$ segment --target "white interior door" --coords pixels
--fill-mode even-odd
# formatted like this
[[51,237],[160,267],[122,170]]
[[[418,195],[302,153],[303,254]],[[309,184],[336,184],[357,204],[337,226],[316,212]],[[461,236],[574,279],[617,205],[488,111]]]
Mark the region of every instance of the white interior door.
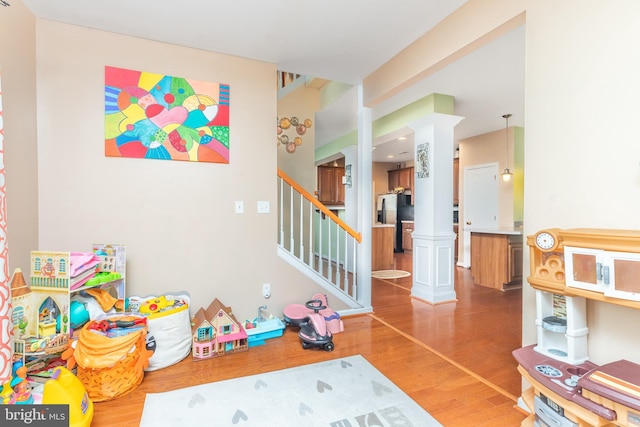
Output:
[[462,225],[464,233],[462,265],[466,267],[470,267],[470,230],[476,228],[493,228],[497,227],[499,202],[498,197],[498,163],[487,164],[465,167],[464,174],[464,199]]

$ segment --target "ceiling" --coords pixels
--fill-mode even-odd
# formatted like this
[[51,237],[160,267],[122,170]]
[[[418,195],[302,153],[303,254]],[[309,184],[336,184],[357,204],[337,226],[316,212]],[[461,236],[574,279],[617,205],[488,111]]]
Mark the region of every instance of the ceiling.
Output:
[[[506,120],[502,116],[510,113],[509,126],[524,126],[524,48],[525,30],[523,26],[517,28],[466,56],[375,107],[372,113],[373,120],[384,116],[410,103],[418,100],[432,93],[439,93],[454,96],[455,114],[465,118],[454,128],[454,138],[457,144],[459,140],[502,129],[507,125]],[[327,109],[317,114],[316,145],[327,143],[358,127],[356,113],[357,93],[355,88]],[[408,128],[378,138],[372,142],[375,148],[372,154],[373,161],[398,163],[413,160],[413,131]],[[338,124],[337,128],[322,124]],[[402,141],[397,137],[407,137]]]
[[[321,6],[298,0],[248,0],[235,2],[216,0],[112,0],[99,4],[84,0],[22,0],[36,17],[159,41],[273,63],[281,70],[351,84],[357,84],[463,4],[467,0],[348,0],[325,0]],[[519,28],[478,50],[375,107],[373,111],[373,120],[434,92],[455,96],[455,113],[466,118],[455,128],[455,140],[496,130],[504,126],[503,113],[513,113],[510,125],[524,126],[524,28]],[[355,129],[357,100],[355,89],[315,117],[316,143],[321,145]],[[412,133],[408,131],[406,147],[396,141],[389,143],[391,136],[374,141],[374,161],[407,161],[399,157],[387,159],[387,151],[413,153]]]

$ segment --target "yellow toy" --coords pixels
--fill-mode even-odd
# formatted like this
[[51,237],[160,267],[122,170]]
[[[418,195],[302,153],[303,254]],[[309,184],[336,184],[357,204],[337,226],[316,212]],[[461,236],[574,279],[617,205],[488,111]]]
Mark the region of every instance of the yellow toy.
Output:
[[140,307],[139,312],[145,314],[149,314],[156,313],[164,309],[173,305],[175,301],[171,300],[167,300],[165,296],[160,296],[160,297],[150,300],[146,302]]
[[53,378],[45,383],[42,401],[42,404],[69,404],[69,427],[90,427],[93,418],[94,410],[93,403],[89,397],[81,381],[72,373],[64,367],[54,367]]
[[0,403],[5,404],[9,404],[11,398],[13,394],[13,390],[11,386],[10,381],[2,385],[2,390],[0,393]]

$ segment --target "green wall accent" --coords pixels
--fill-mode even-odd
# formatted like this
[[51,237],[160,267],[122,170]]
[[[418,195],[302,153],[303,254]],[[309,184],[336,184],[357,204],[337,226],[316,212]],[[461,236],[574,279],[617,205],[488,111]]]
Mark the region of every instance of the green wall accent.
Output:
[[356,130],[320,147],[315,149],[315,161],[325,159],[335,154],[340,152],[347,147],[358,144],[357,130]]
[[412,103],[374,121],[372,125],[372,136],[374,139],[398,130],[423,117],[431,113],[454,114],[454,98],[448,95],[436,94],[434,93]]
[[351,89],[354,86],[352,85],[332,81],[323,86],[320,90],[320,100],[321,108],[323,108],[335,101],[338,98]]
[[521,127],[514,127],[514,172],[513,195],[513,209],[514,221],[523,221],[524,215],[524,129]]
[[[447,95],[434,93],[412,103],[376,120],[372,124],[372,136],[374,139],[387,134],[394,132],[427,115],[432,113],[436,113],[454,115],[454,97]],[[347,147],[358,144],[358,138],[357,129],[339,138],[316,149],[315,154],[315,161],[321,160],[337,154]]]

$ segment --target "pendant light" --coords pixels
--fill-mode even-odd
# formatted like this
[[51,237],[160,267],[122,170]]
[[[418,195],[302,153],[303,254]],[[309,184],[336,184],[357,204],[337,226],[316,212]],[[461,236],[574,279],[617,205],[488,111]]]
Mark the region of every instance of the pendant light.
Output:
[[509,154],[508,146],[509,148],[508,129],[508,121],[510,116],[511,118],[511,114],[505,114],[501,117],[505,118],[506,122],[505,132],[506,138],[506,166],[504,170],[501,175],[504,182],[508,182],[510,181],[513,174],[509,169],[508,165],[509,163]]

